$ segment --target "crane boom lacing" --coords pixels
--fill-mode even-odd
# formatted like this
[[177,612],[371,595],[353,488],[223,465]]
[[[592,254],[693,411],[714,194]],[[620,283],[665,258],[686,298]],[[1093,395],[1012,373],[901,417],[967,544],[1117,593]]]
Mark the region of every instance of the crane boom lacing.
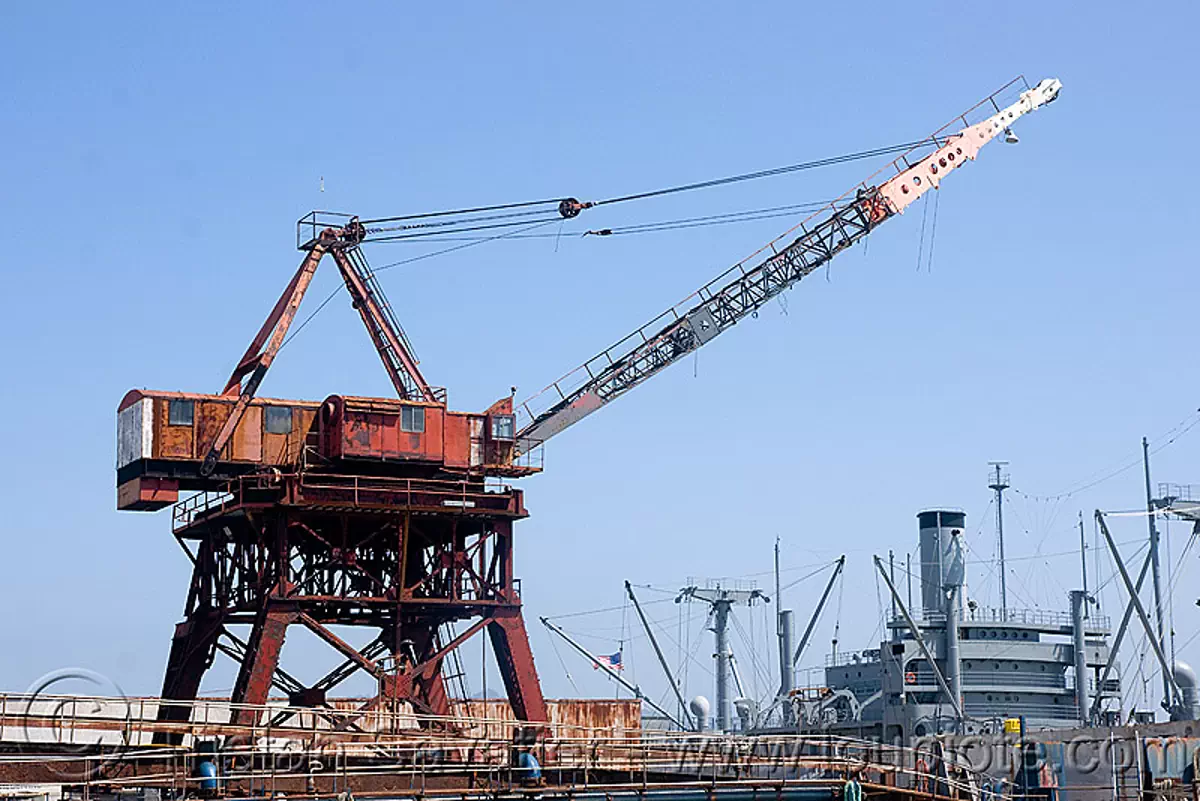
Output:
[[[945,175],[975,157],[979,149],[1019,117],[1056,99],[1062,84],[1050,78],[1031,88],[1018,77],[927,138],[937,150],[912,163],[903,155],[891,163],[894,174],[877,185],[862,184],[853,192],[830,204],[828,217],[809,226],[807,220],[796,227],[803,232],[783,249],[776,248],[779,238],[612,346],[516,407],[518,418],[517,450],[524,453],[692,352],[860,240],[883,221],[901,212],[930,188],[936,188]],[[1017,101],[1001,108],[996,99],[1019,82],[1024,88]],[[966,116],[982,108],[995,113],[972,125]],[[750,269],[744,265],[769,249],[772,253]],[[961,130],[943,133],[961,122]]]

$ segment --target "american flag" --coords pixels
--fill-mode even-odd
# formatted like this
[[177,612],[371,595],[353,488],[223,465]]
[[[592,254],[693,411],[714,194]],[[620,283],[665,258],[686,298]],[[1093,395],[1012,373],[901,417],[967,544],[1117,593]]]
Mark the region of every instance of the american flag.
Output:
[[610,655],[602,655],[598,657],[598,661],[593,664],[593,669],[598,670],[601,665],[620,671],[623,670],[622,655],[620,651]]

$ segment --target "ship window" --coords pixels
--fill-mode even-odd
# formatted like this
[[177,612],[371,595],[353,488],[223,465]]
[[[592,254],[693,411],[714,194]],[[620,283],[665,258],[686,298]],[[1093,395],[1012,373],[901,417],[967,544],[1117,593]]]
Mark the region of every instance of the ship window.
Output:
[[168,400],[168,425],[190,426],[193,424],[194,416],[194,401],[190,400]]
[[492,416],[491,421],[491,434],[493,440],[510,440],[514,439],[515,427],[515,417],[511,415],[497,414]]
[[293,425],[292,418],[292,409],[289,407],[267,406],[265,409],[265,429],[268,434],[288,434],[292,432]]
[[401,430],[405,432],[416,433],[423,433],[425,430],[425,408],[420,406],[403,406],[401,412]]

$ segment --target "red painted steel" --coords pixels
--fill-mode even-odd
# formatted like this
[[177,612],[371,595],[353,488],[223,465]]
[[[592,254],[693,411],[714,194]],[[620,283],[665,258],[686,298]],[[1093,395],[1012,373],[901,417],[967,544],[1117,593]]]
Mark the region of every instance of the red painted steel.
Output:
[[[357,249],[362,229],[353,220],[343,229],[328,229],[304,246],[309,252],[218,395],[132,391],[118,408],[118,509],[156,510],[176,501],[181,489],[201,492],[174,506],[172,530],[194,565],[182,623],[176,627],[162,689],[163,700],[192,701],[218,650],[241,663],[231,699],[236,703],[263,704],[275,687],[295,702],[325,704],[328,691],[361,670],[375,678],[380,692],[366,707],[407,703],[417,711],[447,717],[452,708],[442,664],[462,644],[485,629],[492,640],[512,708],[519,719],[542,722],[548,718],[524,624],[513,566],[512,521],[527,516],[520,491],[486,482],[489,477],[527,475],[541,468],[514,465],[512,401],[506,397],[481,414],[448,411],[444,393],[428,386],[384,297]],[[256,398],[257,389],[281,346],[315,270],[325,252],[331,252],[400,399],[332,396],[321,403]],[[343,661],[318,682],[307,686],[279,666],[288,628],[299,623],[336,651]],[[334,634],[331,625],[374,628],[377,638],[360,650]],[[187,707],[163,704],[158,715],[164,721],[182,722]],[[230,629],[238,625],[251,629],[244,641]],[[474,621],[456,635],[454,623]]]
[[[176,507],[174,532],[193,560],[194,570],[183,622],[176,629],[161,697],[185,702],[195,698],[202,676],[219,649],[242,660],[232,700],[239,703],[264,703],[273,686],[297,700],[323,701],[326,692],[357,671],[363,670],[377,679],[381,693],[371,706],[406,701],[419,712],[448,715],[451,704],[441,672],[444,659],[485,627],[491,637],[512,707],[523,720],[545,721],[546,711],[521,614],[521,601],[513,571],[512,522],[526,515],[520,490],[470,481],[332,474],[308,471],[249,474],[232,480],[219,492],[199,495]],[[316,685],[304,686],[279,669],[279,657],[289,626],[303,624],[340,654],[346,663]],[[377,632],[376,641],[360,652],[330,630],[337,625],[369,627]],[[237,625],[251,626],[245,646],[229,647]],[[453,637],[448,626],[463,620],[475,622]],[[165,706],[162,715],[169,721],[172,707]]]

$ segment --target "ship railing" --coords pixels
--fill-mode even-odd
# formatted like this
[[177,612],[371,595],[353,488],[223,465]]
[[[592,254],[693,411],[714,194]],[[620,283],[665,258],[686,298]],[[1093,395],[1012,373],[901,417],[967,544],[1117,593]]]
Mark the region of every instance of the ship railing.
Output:
[[[995,624],[1045,626],[1068,628],[1072,626],[1072,617],[1070,613],[1043,609],[1004,609],[978,606],[964,610],[960,622],[975,624]],[[1109,631],[1111,626],[1110,618],[1104,615],[1092,614],[1085,621],[1085,628],[1089,631]],[[933,624],[945,624],[946,617],[945,613],[926,610],[912,615],[917,622]],[[892,627],[906,627],[907,623],[901,614],[891,618]]]
[[879,648],[850,652],[843,652],[827,655],[825,661],[826,667],[838,667],[865,664],[878,664],[881,660],[881,652]]
[[1078,707],[1073,703],[1056,705],[1052,704],[1035,704],[1012,702],[998,700],[993,702],[969,703],[964,704],[964,712],[968,717],[980,719],[1003,719],[1019,717],[1059,720],[1077,720],[1079,716]]
[[1159,504],[1168,506],[1174,503],[1200,503],[1200,486],[1191,484],[1164,483],[1160,482],[1158,486],[1158,496],[1156,500]]
[[[1120,690],[1120,680],[1117,678],[1110,678],[1105,682],[1103,693],[1106,695],[1119,694]],[[1087,682],[1089,692],[1093,694],[1097,693],[1097,680],[1095,676],[1089,676]],[[1064,685],[1066,689],[1075,690],[1075,684],[1074,675],[1064,676]]]
[[[974,687],[986,686],[1043,688],[1052,689],[1065,689],[1068,685],[1065,674],[1061,672],[1042,674],[1024,674],[1018,671],[993,670],[989,664],[987,671],[976,669],[962,671],[963,685]],[[935,680],[931,673],[928,677],[928,684],[933,685]],[[978,660],[986,663],[991,660]]]

